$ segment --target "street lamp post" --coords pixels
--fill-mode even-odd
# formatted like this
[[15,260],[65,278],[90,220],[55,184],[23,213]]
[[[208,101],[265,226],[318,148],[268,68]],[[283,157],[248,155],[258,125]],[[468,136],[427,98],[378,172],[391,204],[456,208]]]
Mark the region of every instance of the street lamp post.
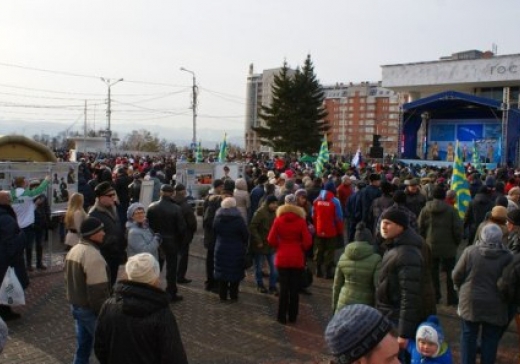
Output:
[[101,77],[101,79],[108,87],[107,112],[106,110],[107,119],[106,140],[106,146],[109,152],[111,151],[112,134],[111,129],[111,87],[120,82],[123,81],[123,77],[115,81],[111,82],[111,80],[110,79]]
[[196,130],[197,108],[197,95],[198,91],[196,83],[196,77],[194,72],[183,67],[181,67],[180,70],[183,71],[190,73],[192,76],[193,83],[192,84],[192,102],[193,124],[193,131],[192,144],[192,148],[196,148],[197,139],[196,136]]

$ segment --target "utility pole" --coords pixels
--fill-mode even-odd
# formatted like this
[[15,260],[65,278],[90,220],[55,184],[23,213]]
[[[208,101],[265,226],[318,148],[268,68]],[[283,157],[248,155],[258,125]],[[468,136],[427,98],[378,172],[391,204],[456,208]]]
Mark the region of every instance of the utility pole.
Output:
[[106,79],[102,77],[101,78],[101,79],[108,87],[107,112],[106,110],[107,120],[107,128],[105,132],[106,140],[106,147],[109,153],[111,152],[112,133],[111,128],[111,87],[120,82],[123,81],[123,77],[113,82],[110,81],[110,79]]
[[85,154],[86,146],[87,128],[87,100],[85,100],[84,107],[84,124],[83,147],[83,151]]
[[192,144],[191,146],[194,151],[197,145],[196,130],[197,108],[197,98],[198,88],[196,84],[196,77],[194,72],[184,68],[185,67],[181,67],[180,70],[192,74],[192,102],[193,124],[193,131]]

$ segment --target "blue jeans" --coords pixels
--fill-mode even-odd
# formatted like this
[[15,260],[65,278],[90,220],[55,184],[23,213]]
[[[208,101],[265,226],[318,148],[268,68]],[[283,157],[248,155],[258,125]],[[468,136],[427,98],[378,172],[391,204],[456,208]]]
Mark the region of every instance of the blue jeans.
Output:
[[93,347],[96,321],[96,316],[92,310],[87,308],[83,308],[78,306],[72,305],[72,314],[75,321],[75,327],[77,343],[77,347],[74,359],[73,364],[88,364]]
[[267,261],[269,266],[269,288],[276,288],[276,284],[278,276],[278,273],[274,265],[274,252],[269,254],[254,254],[255,272],[255,278],[258,286],[263,286],[262,265],[263,265],[264,257]]
[[490,364],[495,363],[498,345],[503,329],[502,327],[482,322],[474,322],[463,320],[461,322],[461,343],[460,348],[461,364],[476,364],[477,339],[481,327],[482,328],[481,341],[481,347],[480,364]]

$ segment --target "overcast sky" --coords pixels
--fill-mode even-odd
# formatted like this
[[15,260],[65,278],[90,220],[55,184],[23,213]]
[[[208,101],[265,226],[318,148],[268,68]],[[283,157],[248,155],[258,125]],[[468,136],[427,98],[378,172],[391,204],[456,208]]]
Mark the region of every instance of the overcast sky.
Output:
[[[485,0],[261,0],[194,0],[56,1],[2,1],[0,12],[0,120],[3,125],[22,125],[26,120],[33,124],[22,128],[28,136],[45,131],[47,122],[62,122],[63,129],[82,130],[83,100],[88,99],[88,124],[97,129],[106,127],[105,106],[107,87],[98,77],[125,80],[112,88],[113,107],[112,130],[121,133],[145,127],[154,132],[161,126],[190,129],[192,124],[190,105],[192,77],[189,73],[180,71],[180,66],[194,71],[200,88],[198,127],[202,130],[215,130],[241,135],[244,123],[246,80],[249,64],[253,63],[256,71],[278,67],[286,60],[292,68],[300,65],[310,52],[318,78],[324,84],[381,80],[381,65],[434,60],[452,53],[469,49],[490,50],[493,43],[498,45],[498,54],[520,53],[519,28],[520,1],[516,0],[489,1]],[[159,135],[168,139],[172,135]]]

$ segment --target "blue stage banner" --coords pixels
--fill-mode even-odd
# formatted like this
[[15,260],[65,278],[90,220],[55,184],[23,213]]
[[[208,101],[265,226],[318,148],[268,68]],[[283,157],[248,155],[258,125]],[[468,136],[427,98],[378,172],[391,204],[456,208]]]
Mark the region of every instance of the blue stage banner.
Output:
[[484,128],[482,124],[458,124],[457,127],[457,139],[461,142],[472,142],[473,140],[482,139],[483,135]]

